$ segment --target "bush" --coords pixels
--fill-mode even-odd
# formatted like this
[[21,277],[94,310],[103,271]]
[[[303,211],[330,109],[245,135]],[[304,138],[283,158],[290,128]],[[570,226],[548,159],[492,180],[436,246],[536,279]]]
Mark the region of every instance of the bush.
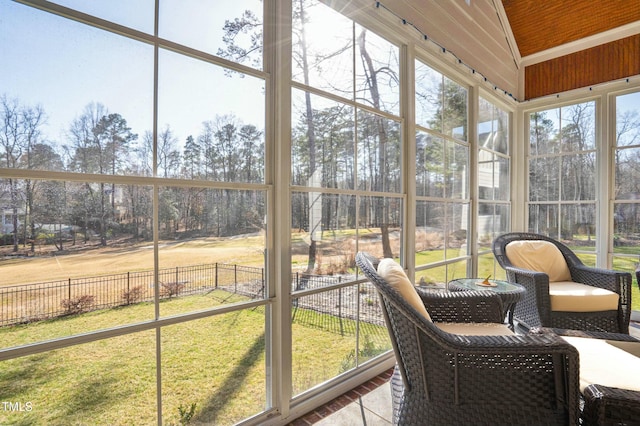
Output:
[[121,297],[125,305],[127,305],[139,302],[143,296],[143,292],[144,286],[140,285],[129,289],[130,290],[123,290]]
[[167,283],[163,283],[161,284],[162,288],[162,294],[165,296],[170,298],[174,296],[178,296],[180,292],[181,292],[185,285],[184,283],[176,282],[171,282]]
[[95,299],[94,295],[83,295],[75,298],[65,299],[61,301],[61,305],[64,309],[66,314],[68,315],[84,313],[89,311],[94,303]]

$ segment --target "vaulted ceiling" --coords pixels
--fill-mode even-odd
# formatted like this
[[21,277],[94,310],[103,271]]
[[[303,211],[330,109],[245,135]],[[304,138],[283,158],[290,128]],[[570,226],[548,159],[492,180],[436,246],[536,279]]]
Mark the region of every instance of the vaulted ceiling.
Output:
[[582,41],[584,46],[591,47],[628,36],[639,31],[640,15],[640,0],[516,0],[501,0],[520,56],[524,58],[545,51],[573,43],[577,49],[585,48],[577,43]]
[[569,0],[501,0],[507,23],[506,30],[507,38],[516,59],[525,70],[524,87],[524,97],[528,99],[624,78],[640,73],[640,0],[587,0],[583,1]]

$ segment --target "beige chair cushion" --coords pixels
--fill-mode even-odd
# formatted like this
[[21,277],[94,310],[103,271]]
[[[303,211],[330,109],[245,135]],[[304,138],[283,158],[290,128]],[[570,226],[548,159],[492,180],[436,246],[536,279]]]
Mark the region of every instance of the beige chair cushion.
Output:
[[411,305],[428,320],[432,321],[422,301],[416,291],[414,286],[408,278],[402,267],[391,258],[385,258],[380,261],[376,272],[393,288],[400,293],[407,302]]
[[549,289],[551,311],[574,312],[617,311],[619,295],[616,293],[608,290],[570,281],[564,281],[562,282],[549,282]]
[[[605,386],[631,390],[640,391],[640,358],[611,344],[605,340],[563,336],[564,339],[578,350],[580,363],[580,390],[583,391],[589,384],[599,384]],[[636,351],[640,350],[640,342],[636,343],[626,343],[627,346],[636,345]]]
[[505,253],[511,263],[518,268],[547,273],[550,282],[561,281],[570,281],[571,277],[569,269],[563,256],[559,249],[552,242],[537,240],[522,240],[518,241],[514,241],[506,245],[505,249]]
[[512,335],[514,334],[507,324],[491,323],[434,323],[437,327],[446,332],[452,334],[476,336],[489,336]]

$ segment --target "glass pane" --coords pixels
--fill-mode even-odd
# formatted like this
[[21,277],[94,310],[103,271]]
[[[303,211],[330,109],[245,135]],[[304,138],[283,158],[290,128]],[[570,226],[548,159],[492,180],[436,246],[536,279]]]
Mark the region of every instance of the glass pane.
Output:
[[[151,330],[38,354],[0,362],[0,387],[5,408],[0,409],[0,424],[11,425],[128,424],[157,424],[156,359],[155,351],[156,347],[155,331]],[[18,334],[24,334],[25,330],[14,327],[0,327],[0,340],[10,346],[25,340]],[[55,322],[32,324],[31,331],[43,335],[52,335],[56,333],[46,330],[57,327]],[[186,358],[182,360],[184,367],[192,372],[199,371],[199,367]],[[15,409],[7,409],[10,402]]]
[[640,203],[632,203],[628,204],[614,203],[614,237],[613,241],[614,251],[618,253],[625,253],[634,255],[637,261],[638,249],[640,242]]
[[618,200],[637,200],[640,196],[640,148],[626,148],[615,150],[615,198]]
[[416,275],[415,279],[417,284],[416,285],[426,286],[427,288],[440,289],[445,289],[446,287],[447,279],[446,266],[442,266],[438,267],[432,268],[416,271]]
[[448,259],[467,255],[469,250],[467,243],[469,239],[469,204],[465,203],[452,203],[448,205],[447,212],[448,212],[446,222],[447,236],[446,240],[447,244],[446,257]]
[[468,277],[468,260],[463,260],[458,262],[447,264],[447,282],[456,279]]
[[562,194],[562,199],[570,201],[581,200],[595,200],[596,166],[596,154],[592,153],[562,156],[562,176],[561,180]]
[[494,120],[495,108],[490,102],[479,96],[478,105],[478,147],[492,150],[494,146],[494,133],[495,127]]
[[444,247],[445,241],[445,214],[446,204],[442,203],[423,201],[416,201],[416,245],[415,249],[416,257],[416,265],[425,265],[441,261],[445,259]]
[[295,81],[331,92],[349,99],[353,99],[353,22],[331,8],[315,0],[292,1],[293,13],[292,52],[292,76]]
[[167,327],[161,329],[162,341],[162,374],[163,418],[167,424],[180,424],[184,419],[181,415],[181,410],[188,410],[195,403],[195,412],[189,424],[210,424],[231,425],[261,412],[267,407],[267,377],[265,321],[265,309],[261,307],[224,314]]
[[441,112],[443,103],[443,95],[442,91],[443,83],[443,76],[439,73],[420,61],[415,61],[416,97],[416,123],[421,126],[440,132],[443,130],[442,123],[442,116]]
[[[99,18],[107,20],[151,34],[153,34],[155,0],[99,0],[95,1],[77,0],[51,0],[51,2],[59,4]],[[0,15],[5,15],[1,12]]]
[[467,141],[467,116],[468,94],[467,89],[445,77],[444,80],[444,102],[442,114],[443,116],[443,132],[444,134],[463,141]]
[[497,204],[481,202],[479,205],[478,226],[478,246],[480,251],[485,250],[491,250],[491,245],[494,238],[498,235],[509,231],[510,227],[510,205],[506,204]]
[[498,152],[504,154],[509,154],[509,134],[510,136],[509,127],[509,113],[496,107],[496,121],[494,122],[497,126],[495,130],[494,148],[493,149]]
[[[312,192],[292,194],[292,272],[305,274],[345,276],[351,280],[354,269],[358,237],[355,232],[356,222],[356,201],[355,196],[326,194]],[[305,282],[295,287],[296,290],[306,288]]]
[[569,106],[561,108],[562,126],[562,151],[567,152],[574,152],[595,149],[595,102],[588,102]]
[[495,156],[494,173],[494,181],[496,186],[495,191],[495,200],[510,201],[510,159],[505,157]]
[[263,8],[261,0],[239,0],[220,2],[203,2],[199,0],[161,0],[159,15],[159,37],[199,50],[217,55],[235,62],[242,63],[257,69],[262,69],[263,33]]
[[559,171],[560,157],[542,157],[529,160],[529,201],[558,201],[559,197]]
[[159,192],[159,286],[160,296],[164,301],[161,306],[162,315],[171,315],[188,311],[198,310],[220,305],[262,298],[266,296],[264,274],[266,239],[263,220],[266,214],[265,194],[257,191],[218,190],[198,188],[160,187]]
[[[27,200],[3,210],[0,274],[4,277],[0,290],[0,325],[24,324],[15,327],[23,331],[21,344],[88,332],[153,318],[154,310],[150,302],[154,301],[153,280],[153,258],[149,246],[152,240],[152,191],[149,187],[88,182],[37,181],[29,180],[0,180],[4,193],[14,194],[16,200]],[[49,334],[41,334],[33,328],[40,321],[54,318],[59,319],[43,329]]]
[[529,155],[545,155],[559,152],[559,146],[558,141],[559,135],[558,110],[550,110],[530,114],[529,133],[530,131],[530,142]]
[[640,145],[640,92],[638,92],[616,97],[616,145],[619,147],[636,145]]
[[529,232],[532,232],[550,236],[556,239],[559,234],[558,215],[559,206],[555,205],[549,205],[531,204],[529,207]]
[[499,152],[503,154],[508,154],[509,122],[509,117],[508,113],[496,107],[488,101],[480,97],[479,99],[478,124],[478,133],[479,147]]
[[428,133],[418,132],[416,136],[416,193],[418,196],[439,197],[444,197],[445,176],[444,163],[444,143],[443,139],[435,137]]
[[[264,181],[264,147],[265,105],[264,80],[237,73],[230,75],[223,68],[165,50],[161,50],[159,61],[159,93],[158,176],[191,178],[194,174],[201,179],[230,182],[246,182],[259,183]],[[146,163],[151,164],[152,136],[147,133],[143,138]]]
[[[360,196],[358,206],[358,227],[361,237],[359,243],[358,250],[368,251],[374,255],[378,255],[378,250],[382,250],[380,257],[399,258],[401,249],[403,207],[401,198],[379,197],[370,197]],[[379,249],[374,250],[375,246]]]
[[595,230],[596,222],[596,209],[595,204],[583,204],[579,205],[561,205],[561,216],[562,218],[561,231],[562,238],[569,244],[574,246],[574,250],[585,250],[594,251],[596,236]]
[[303,297],[293,298],[291,310],[292,332],[292,376],[293,396],[297,395],[350,369],[354,366],[354,358],[357,345],[357,312],[360,299],[358,292],[358,285],[336,289]]
[[360,365],[379,355],[393,349],[385,323],[381,303],[374,285],[367,281],[359,284],[358,294],[359,296],[359,319],[358,352],[354,354],[352,362],[344,365]]
[[486,254],[478,256],[478,277],[484,278],[490,275],[492,279],[506,280],[506,273],[504,269],[500,267],[492,253],[488,253]]
[[[3,47],[0,56],[0,126],[9,130],[0,140],[1,167],[111,174],[141,174],[139,164],[134,153],[144,131],[152,129],[153,90],[153,47],[148,45],[12,2],[1,2],[0,16],[10,16],[0,27],[0,43]],[[52,75],[56,76],[52,85]]]
[[292,180],[294,184],[303,186],[316,187],[353,189],[354,185],[355,165],[354,140],[355,128],[353,107],[305,92],[293,90],[291,159],[292,163]]
[[360,102],[372,107],[399,116],[399,49],[379,36],[361,26],[356,24],[356,40],[357,44],[356,73],[355,79],[356,101]]
[[401,192],[401,160],[402,156],[400,127],[400,123],[364,111],[358,110],[358,189],[363,190],[382,192]]
[[447,198],[454,199],[469,198],[469,147],[452,142],[448,142],[445,167],[447,177],[445,194]]

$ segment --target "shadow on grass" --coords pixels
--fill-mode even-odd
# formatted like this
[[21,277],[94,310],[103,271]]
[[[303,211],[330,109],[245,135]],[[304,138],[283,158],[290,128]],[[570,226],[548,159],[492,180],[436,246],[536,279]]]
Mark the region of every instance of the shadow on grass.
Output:
[[212,395],[192,421],[197,424],[201,422],[204,424],[217,424],[217,420],[220,413],[230,402],[242,388],[245,381],[252,367],[258,362],[263,359],[265,348],[265,336],[264,332],[247,351],[216,392]]

